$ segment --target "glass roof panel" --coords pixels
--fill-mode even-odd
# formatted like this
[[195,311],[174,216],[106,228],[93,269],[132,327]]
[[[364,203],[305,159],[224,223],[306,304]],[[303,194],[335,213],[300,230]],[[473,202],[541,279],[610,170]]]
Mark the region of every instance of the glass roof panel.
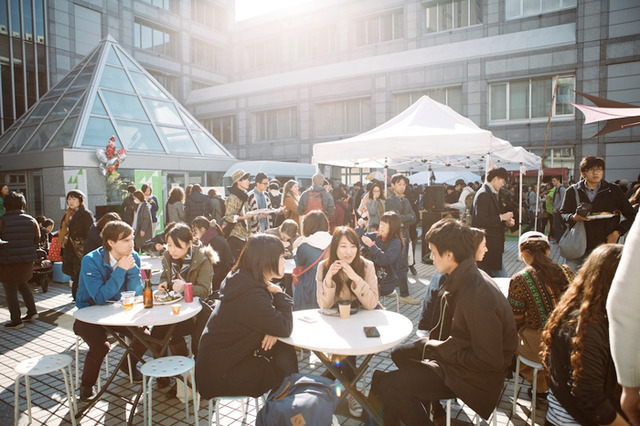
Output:
[[48,141],[51,135],[55,133],[55,132],[62,122],[62,120],[54,121],[42,124],[38,130],[33,135],[23,151],[38,151],[42,149]]
[[166,127],[158,127],[159,131],[163,138],[168,151],[172,152],[191,153],[198,154],[197,148],[187,130],[184,128],[179,129]]
[[[116,134],[114,127],[109,119],[94,117],[90,117],[85,130],[85,133],[81,140],[79,145],[85,147],[100,147],[104,148],[108,142],[108,141],[111,136]],[[122,147],[118,138],[116,138],[116,147]]]
[[76,91],[72,92],[67,92],[56,105],[47,118],[49,120],[61,119],[67,116],[69,112],[74,106],[79,99],[84,93],[84,91]]
[[78,120],[78,116],[74,116],[66,119],[61,127],[51,141],[47,147],[47,149],[55,147],[71,147],[73,141],[72,139],[76,124]]
[[5,146],[3,150],[3,154],[7,154],[14,153],[18,152],[27,141],[32,134],[35,130],[37,126],[24,126],[17,131],[15,135],[9,143]]
[[123,94],[104,90],[101,92],[107,106],[114,117],[129,119],[148,121],[148,118],[137,96]]
[[137,123],[120,120],[116,120],[116,124],[119,130],[119,134],[123,139],[123,143],[128,150],[164,151],[164,150],[153,128],[150,124]]
[[151,80],[145,75],[141,73],[134,72],[130,72],[132,79],[137,91],[141,94],[158,98],[169,99],[160,89],[157,84]]
[[133,70],[139,71],[141,68],[136,64],[129,59],[126,55],[121,52],[119,52],[119,58],[120,56],[122,62],[128,69]]
[[180,126],[184,126],[173,103],[148,99],[144,99],[145,105],[156,123]]
[[48,92],[48,95],[54,96],[63,91],[70,85],[72,81],[80,71],[80,68],[77,68],[73,70],[65,77],[63,79],[52,91]]
[[186,114],[182,111],[180,111],[180,114],[185,122],[189,127],[191,129],[199,129],[199,127],[196,123],[190,116]]
[[70,87],[70,90],[76,89],[87,88],[93,76],[93,72],[95,71],[95,65],[88,65],[80,74],[73,83]]
[[35,108],[29,116],[29,117],[24,123],[25,126],[34,125],[32,124],[37,124],[49,113],[55,102],[59,99],[46,99],[41,101]]
[[17,126],[14,126],[10,128],[10,129],[0,136],[0,153],[5,144],[7,144],[18,128]]
[[130,82],[126,74],[123,69],[111,67],[112,66],[105,66],[103,72],[100,83],[100,87],[105,88],[109,88],[132,93],[135,93],[133,87]]
[[111,65],[122,67],[122,66],[117,56],[113,47],[111,46],[108,51],[107,61],[106,62]]
[[208,135],[204,132],[200,130],[192,130],[192,134],[193,134],[203,154],[210,155],[218,155],[229,156],[218,144],[212,137]]
[[100,98],[97,93],[96,95],[93,106],[91,112],[92,115],[101,115],[106,116],[108,115]]

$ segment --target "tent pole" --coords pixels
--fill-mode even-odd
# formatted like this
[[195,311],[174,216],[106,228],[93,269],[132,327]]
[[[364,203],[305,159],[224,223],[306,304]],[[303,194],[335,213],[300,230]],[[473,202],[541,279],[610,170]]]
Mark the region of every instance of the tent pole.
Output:
[[522,222],[522,216],[523,196],[522,198],[523,192],[523,171],[524,167],[523,163],[520,163],[520,172],[519,193],[519,220],[518,225],[519,223],[518,232],[518,241],[520,237],[521,236]]
[[[543,173],[541,169],[538,170],[537,182],[536,203],[535,218],[534,231],[538,231],[537,227],[538,223],[539,208],[540,200],[540,190],[541,178]],[[540,231],[544,233],[544,229]]]
[[385,157],[384,171],[383,175],[384,179],[384,192],[386,198],[387,194],[387,186],[388,168],[387,157]]

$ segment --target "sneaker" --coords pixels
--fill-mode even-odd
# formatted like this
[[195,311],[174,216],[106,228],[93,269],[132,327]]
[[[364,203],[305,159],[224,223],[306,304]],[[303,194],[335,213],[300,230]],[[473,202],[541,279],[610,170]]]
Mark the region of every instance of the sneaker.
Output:
[[25,316],[21,318],[21,320],[27,322],[31,322],[36,319],[39,318],[39,314],[37,313],[33,313],[35,314],[28,314]]
[[24,327],[24,325],[21,320],[20,322],[13,322],[5,323],[4,326],[5,329],[20,329]]
[[409,269],[412,275],[415,276],[417,275],[417,271],[414,265],[410,265],[412,266],[409,266]]
[[401,303],[411,305],[420,305],[422,302],[416,299],[409,295],[410,296],[401,297],[403,296],[399,297],[400,304]]
[[93,386],[89,386],[81,385],[80,388],[80,401],[86,403],[91,401],[95,396],[94,388]]
[[349,411],[350,415],[358,418],[362,416],[363,411],[362,407],[358,401],[351,395],[347,395],[347,399]]

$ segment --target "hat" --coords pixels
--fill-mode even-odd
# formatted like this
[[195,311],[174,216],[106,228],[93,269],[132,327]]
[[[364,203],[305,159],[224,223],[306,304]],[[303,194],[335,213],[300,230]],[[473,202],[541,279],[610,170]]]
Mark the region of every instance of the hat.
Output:
[[274,190],[279,190],[280,188],[279,182],[276,180],[271,180],[269,183],[269,189]]
[[249,177],[250,175],[250,173],[245,173],[244,170],[240,169],[237,170],[232,173],[231,177],[234,184],[235,183],[239,181]]
[[542,241],[548,244],[549,244],[549,242],[548,237],[544,234],[540,232],[536,231],[530,231],[521,235],[519,241],[519,245],[521,245],[526,242],[533,241]]

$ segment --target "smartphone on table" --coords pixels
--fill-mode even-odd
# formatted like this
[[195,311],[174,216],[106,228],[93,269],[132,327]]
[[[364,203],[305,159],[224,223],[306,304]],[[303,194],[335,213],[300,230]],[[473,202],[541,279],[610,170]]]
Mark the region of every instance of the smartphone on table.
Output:
[[375,326],[364,326],[363,329],[366,336],[366,337],[373,338],[380,337],[380,334],[378,330]]

